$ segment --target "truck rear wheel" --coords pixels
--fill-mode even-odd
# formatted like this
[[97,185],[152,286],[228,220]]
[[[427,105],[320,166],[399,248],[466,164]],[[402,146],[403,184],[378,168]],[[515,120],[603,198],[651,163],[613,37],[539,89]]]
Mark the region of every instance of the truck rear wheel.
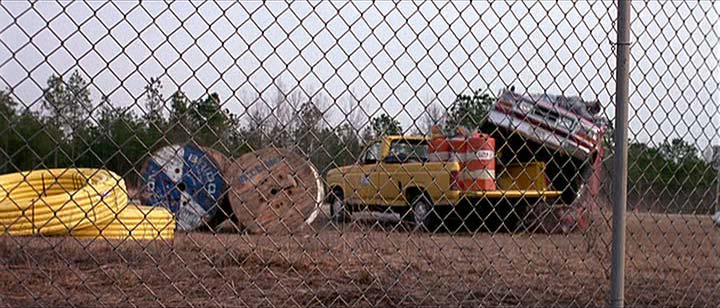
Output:
[[414,198],[411,204],[411,210],[413,221],[417,229],[428,232],[435,232],[442,222],[441,218],[429,198],[424,194],[420,194]]

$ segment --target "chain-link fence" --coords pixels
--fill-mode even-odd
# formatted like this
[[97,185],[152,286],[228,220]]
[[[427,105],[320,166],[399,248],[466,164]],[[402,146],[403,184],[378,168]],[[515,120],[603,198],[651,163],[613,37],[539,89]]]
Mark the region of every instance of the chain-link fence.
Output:
[[[618,4],[611,2],[421,2],[241,2],[6,2],[0,3],[0,174],[0,218],[4,230],[0,242],[0,304],[12,306],[594,306],[610,304],[611,209],[612,182],[624,176],[613,172],[617,58],[618,35]],[[720,8],[716,2],[632,2],[630,49],[625,290],[625,302],[631,306],[720,306],[720,217],[713,218],[717,205],[720,132],[718,93],[718,23]]]

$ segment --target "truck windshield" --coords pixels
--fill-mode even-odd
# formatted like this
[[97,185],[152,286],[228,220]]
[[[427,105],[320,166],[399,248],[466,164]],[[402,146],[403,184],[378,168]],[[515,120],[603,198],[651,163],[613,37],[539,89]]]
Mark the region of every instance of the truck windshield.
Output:
[[414,158],[423,161],[427,161],[427,143],[423,140],[399,140],[392,142],[389,154],[398,157],[403,157]]

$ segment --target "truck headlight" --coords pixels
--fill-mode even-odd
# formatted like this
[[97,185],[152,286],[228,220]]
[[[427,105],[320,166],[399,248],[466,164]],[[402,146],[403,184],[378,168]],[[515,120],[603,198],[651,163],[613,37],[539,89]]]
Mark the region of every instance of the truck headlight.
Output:
[[561,125],[559,126],[568,130],[572,130],[574,126],[575,122],[574,120],[569,118],[564,117],[560,119],[559,118],[558,124]]
[[595,139],[599,136],[598,135],[594,130],[590,129],[587,130],[587,134],[591,139]]
[[518,103],[518,108],[521,112],[526,113],[530,113],[532,110],[533,106],[527,103],[521,102]]

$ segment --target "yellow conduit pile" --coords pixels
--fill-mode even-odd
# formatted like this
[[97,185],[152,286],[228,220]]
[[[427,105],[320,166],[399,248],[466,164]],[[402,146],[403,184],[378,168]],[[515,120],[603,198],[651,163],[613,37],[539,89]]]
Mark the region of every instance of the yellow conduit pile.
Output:
[[54,169],[30,171],[4,175],[0,175],[0,225],[2,234],[21,235],[67,235],[71,234],[81,237],[95,237],[100,235],[110,238],[155,239],[169,239],[174,235],[175,223],[171,213],[165,209],[129,206],[124,179],[106,169],[79,169]]
[[94,237],[124,239],[170,239],[174,238],[175,221],[172,214],[167,210],[163,208],[144,206],[129,205],[119,212],[116,218],[108,222],[99,224],[95,227],[90,227],[72,231],[72,235],[78,237]]

